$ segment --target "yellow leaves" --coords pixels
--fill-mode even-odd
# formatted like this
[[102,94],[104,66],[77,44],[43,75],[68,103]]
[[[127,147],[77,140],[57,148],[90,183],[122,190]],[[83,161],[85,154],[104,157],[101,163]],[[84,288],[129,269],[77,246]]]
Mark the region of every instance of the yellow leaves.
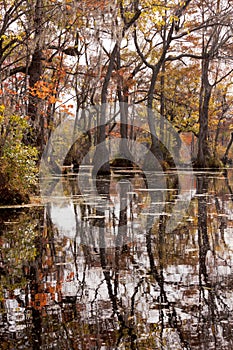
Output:
[[1,35],[0,38],[0,40],[6,40],[7,39],[7,35]]
[[12,34],[14,33],[7,34],[9,35],[4,34],[0,36],[0,39],[3,43],[3,48],[7,46],[8,45],[12,47],[13,45],[13,48],[16,44],[17,46],[17,42],[22,42],[24,38],[25,34],[25,32],[20,32],[17,34]]
[[1,125],[4,119],[4,116],[2,115],[0,115],[0,125]]
[[0,107],[0,114],[3,114],[5,110],[5,105],[1,104]]
[[138,21],[138,26],[139,28],[142,32],[154,30],[161,30],[162,27],[166,25],[167,11],[167,7],[163,4],[159,2],[149,1],[144,1],[142,4],[142,9],[143,9],[140,17]]
[[175,22],[179,20],[179,17],[172,15],[171,15],[169,19],[170,23]]

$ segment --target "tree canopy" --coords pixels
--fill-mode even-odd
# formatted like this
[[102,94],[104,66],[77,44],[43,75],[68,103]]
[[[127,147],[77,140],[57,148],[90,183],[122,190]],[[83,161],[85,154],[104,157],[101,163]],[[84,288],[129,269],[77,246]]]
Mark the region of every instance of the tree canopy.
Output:
[[[0,5],[0,97],[1,129],[6,130],[14,114],[27,122],[29,126],[24,132],[22,141],[26,146],[35,147],[41,155],[52,130],[60,123],[65,114],[78,118],[79,110],[91,106],[117,101],[133,104],[141,103],[158,111],[161,115],[172,123],[179,133],[188,132],[197,137],[198,151],[194,158],[198,167],[216,166],[226,150],[230,138],[232,110],[232,83],[233,67],[232,62],[233,8],[231,0],[184,0],[134,0],[97,1],[91,0],[82,1],[72,0],[3,0]],[[106,126],[102,126],[98,132],[96,143],[105,139]],[[153,135],[153,116],[149,114],[146,121]],[[0,146],[4,144],[6,133],[2,132],[0,136]],[[151,150],[156,149],[156,139],[151,138]],[[126,127],[121,129],[121,135],[130,136]],[[123,125],[127,124],[127,118],[121,120]],[[101,116],[104,125],[104,112]]]

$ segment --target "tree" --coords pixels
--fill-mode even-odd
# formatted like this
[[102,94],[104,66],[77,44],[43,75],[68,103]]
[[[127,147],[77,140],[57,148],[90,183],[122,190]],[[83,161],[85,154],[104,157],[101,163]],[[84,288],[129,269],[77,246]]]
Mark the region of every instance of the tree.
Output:
[[[116,64],[117,56],[118,54],[118,63],[119,61],[119,53],[121,41],[124,36],[126,32],[135,22],[140,16],[141,12],[138,8],[134,9],[132,17],[128,19],[124,16],[122,2],[120,3],[123,22],[123,29],[118,33],[114,47],[109,57],[109,61],[104,79],[103,84],[101,91],[101,102],[99,126],[99,131],[97,135],[97,143],[101,146],[94,155],[94,162],[96,157],[98,158],[98,163],[102,164],[103,162],[101,157],[107,155],[108,151],[105,144],[105,140],[106,136],[105,137],[106,109],[107,97],[108,93],[108,89],[110,81],[114,68],[120,67]],[[102,166],[100,172],[106,174],[110,172],[110,167],[109,162],[105,162]],[[121,110],[121,119],[123,115],[124,115],[125,111]],[[121,129],[121,130],[125,135],[125,130]],[[121,98],[121,94],[117,95]],[[124,118],[124,124],[126,125]]]
[[[152,136],[150,148],[158,157],[162,163],[168,156],[162,144],[166,138],[163,122],[166,118],[174,124],[178,131],[190,130],[199,136],[198,166],[209,166],[212,160],[210,138],[217,129],[216,141],[219,137],[219,127],[215,124],[218,118],[213,95],[219,84],[224,85],[229,83],[232,71],[226,68],[232,60],[231,27],[232,12],[229,2],[208,0],[201,2],[197,0],[178,2],[165,0],[156,2],[152,0],[122,1],[115,3],[104,1],[97,2],[64,0],[59,2],[43,0],[18,0],[13,2],[5,1],[0,4],[0,57],[1,83],[0,92],[1,104],[10,106],[13,114],[28,116],[31,130],[24,135],[24,142],[29,145],[35,145],[41,154],[52,130],[59,124],[66,114],[76,113],[76,126],[80,121],[80,109],[101,104],[101,113],[96,113],[96,117],[91,113],[82,116],[85,126],[98,125],[93,144],[104,144],[107,136],[105,103],[114,101],[147,104],[148,110],[147,121]],[[133,128],[127,129],[129,115],[128,110],[121,109],[121,121],[120,130],[122,140],[132,137]],[[154,126],[153,109],[162,114],[160,126]],[[120,153],[128,158],[127,142],[122,142]],[[197,128],[197,109],[199,116],[199,132]],[[171,138],[171,143],[175,145],[178,141]],[[109,164],[105,164],[106,170],[109,173]],[[218,157],[215,146],[214,158]],[[220,126],[225,119],[222,114]],[[194,68],[197,76],[191,74]],[[107,155],[106,149],[102,153]]]
[[201,37],[202,43],[201,80],[201,84],[199,98],[199,126],[198,149],[198,156],[196,166],[205,168],[213,165],[210,155],[210,151],[208,142],[209,126],[209,114],[210,102],[213,88],[232,73],[233,69],[227,69],[227,62],[232,59],[232,57],[229,51],[229,45],[231,42],[232,35],[229,31],[231,25],[229,21],[233,14],[231,6],[223,1],[218,1],[216,4],[209,0],[206,12],[206,6],[201,6],[202,23],[207,22],[206,17],[208,13],[208,27],[203,27]]
[[[162,164],[163,165],[162,161],[166,159],[166,151],[161,149],[161,145],[156,135],[156,131],[154,123],[154,119],[152,110],[153,106],[155,87],[161,69],[162,67],[164,72],[164,64],[171,44],[174,39],[173,35],[177,29],[177,24],[191,1],[192,0],[187,0],[177,7],[173,5],[169,16],[167,12],[167,5],[166,1],[156,6],[161,6],[161,9],[157,9],[153,2],[150,5],[153,9],[157,10],[160,20],[152,19],[152,24],[157,26],[155,33],[150,33],[148,38],[148,33],[144,33],[144,40],[150,42],[150,48],[147,53],[143,53],[138,42],[137,33],[137,29],[134,30],[134,41],[138,55],[146,66],[152,71],[150,82],[148,89],[147,102],[148,112],[148,122],[151,134],[151,145],[150,150],[152,154],[156,155]],[[146,159],[146,163],[150,168],[151,164],[150,156]],[[154,51],[156,46],[156,54]],[[156,60],[155,64],[152,62]],[[163,37],[160,39],[160,35]],[[148,59],[149,56],[150,62]],[[163,109],[162,104],[161,107]]]

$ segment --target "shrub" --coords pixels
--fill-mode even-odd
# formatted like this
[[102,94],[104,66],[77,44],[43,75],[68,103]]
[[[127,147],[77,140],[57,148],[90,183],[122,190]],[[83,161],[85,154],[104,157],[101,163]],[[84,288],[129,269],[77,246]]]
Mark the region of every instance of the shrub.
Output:
[[23,135],[29,127],[27,120],[23,117],[6,113],[3,105],[0,106],[0,204],[20,204],[24,202],[29,202],[29,194],[36,185],[36,180],[37,168],[36,163],[38,155],[36,148],[30,146],[26,146],[23,142]]

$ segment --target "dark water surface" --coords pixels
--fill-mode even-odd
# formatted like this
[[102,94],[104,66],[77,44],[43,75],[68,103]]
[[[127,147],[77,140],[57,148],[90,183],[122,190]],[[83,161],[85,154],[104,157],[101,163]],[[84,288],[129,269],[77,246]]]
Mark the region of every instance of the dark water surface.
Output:
[[75,176],[64,176],[59,183],[52,179],[54,192],[45,198],[45,203],[29,206],[0,208],[0,278],[0,349],[102,349],[161,349],[165,350],[194,349],[233,349],[233,169],[218,173],[198,172],[193,177],[186,172],[177,180],[177,173],[162,174],[148,174],[149,183],[137,172],[115,171],[110,178],[99,178],[94,187],[90,182],[87,168],[78,181]]

